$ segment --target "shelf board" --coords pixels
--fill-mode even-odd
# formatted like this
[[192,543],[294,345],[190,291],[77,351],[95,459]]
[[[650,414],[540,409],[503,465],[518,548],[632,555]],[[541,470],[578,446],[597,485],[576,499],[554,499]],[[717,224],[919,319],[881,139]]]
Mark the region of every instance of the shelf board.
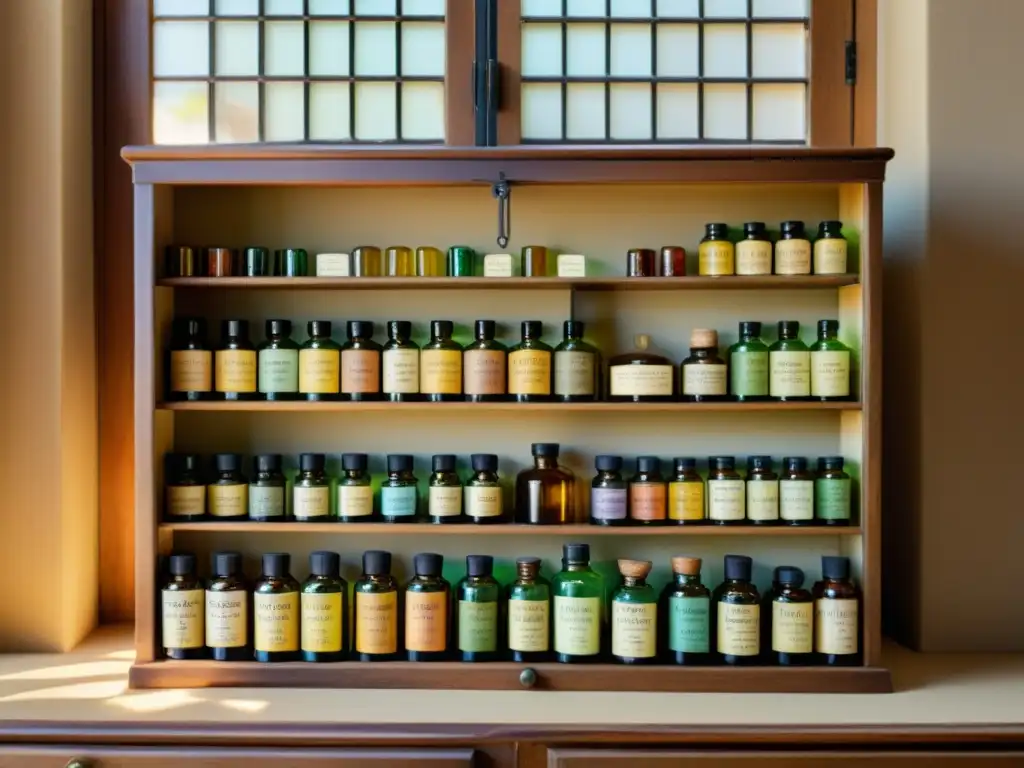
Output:
[[372,412],[395,411],[430,412],[469,411],[480,413],[504,411],[517,412],[645,413],[700,412],[804,412],[827,411],[860,411],[860,402],[742,402],[700,403],[681,402],[645,403],[617,402],[568,403],[524,403],[508,402],[486,403],[462,402],[406,402],[372,401],[361,402],[333,401],[181,401],[158,403],[157,410],[220,412]]
[[216,533],[232,532],[291,533],[334,533],[348,535],[373,534],[400,535],[432,535],[453,536],[464,535],[491,536],[541,535],[570,537],[613,536],[644,536],[665,537],[720,536],[790,537],[859,536],[862,530],[856,526],[727,526],[711,525],[689,526],[670,525],[662,526],[602,526],[586,524],[551,525],[499,524],[496,525],[409,523],[396,524],[379,522],[364,523],[258,522],[245,520],[228,522],[199,521],[195,522],[161,523],[158,528],[166,531]]

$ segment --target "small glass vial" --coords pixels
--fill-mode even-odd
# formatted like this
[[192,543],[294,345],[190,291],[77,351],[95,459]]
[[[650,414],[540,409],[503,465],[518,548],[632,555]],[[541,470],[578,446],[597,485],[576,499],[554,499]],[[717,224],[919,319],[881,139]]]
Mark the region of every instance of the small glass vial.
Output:
[[204,272],[198,249],[189,246],[177,245],[170,245],[165,248],[164,277],[170,278],[179,277],[195,277],[202,276]]
[[420,392],[428,401],[462,401],[462,347],[451,339],[454,328],[452,321],[442,320],[431,321],[431,340],[423,346],[420,356]]
[[818,458],[818,470],[815,482],[815,518],[821,523],[832,526],[849,526],[851,521],[851,478],[844,470],[844,459],[838,455]]
[[249,643],[249,606],[250,598],[242,567],[242,556],[238,551],[214,552],[211,558],[212,576],[206,587],[205,600],[205,643],[210,656],[214,661],[249,661],[252,657],[252,650]]
[[445,253],[435,247],[425,246],[421,246],[416,249],[416,259],[417,275],[421,277],[442,277],[446,276],[447,266]]
[[240,263],[235,250],[228,248],[213,247],[205,249],[206,272],[209,277],[230,277],[239,272]]
[[810,394],[813,399],[824,401],[841,401],[850,399],[850,364],[851,354],[849,348],[837,338],[839,327],[839,320],[819,320],[818,325],[818,339],[810,348]]
[[247,320],[224,320],[221,325],[222,339],[220,347],[215,353],[215,387],[219,397],[225,400],[251,400],[257,398],[257,369],[256,350],[249,338],[249,325]]
[[475,273],[476,252],[468,246],[453,246],[448,249],[447,256],[447,272],[449,277],[473,277]]
[[700,276],[727,276],[735,274],[735,248],[728,236],[728,225],[724,223],[711,223],[706,225],[706,233],[700,244],[698,254],[698,270]]
[[714,525],[743,525],[746,517],[745,500],[745,483],[735,468],[735,456],[717,456],[709,458],[709,474],[707,482],[708,510],[708,519]]
[[510,349],[508,357],[508,392],[511,398],[519,402],[543,402],[551,399],[552,391],[552,348],[541,340],[543,329],[542,322],[534,321],[522,321],[521,327],[522,337],[521,342]]
[[611,620],[612,626],[611,653],[614,661],[623,664],[652,664],[656,662],[658,650],[658,593],[646,580],[653,565],[652,561],[618,559],[618,570],[622,577],[622,583],[613,593],[611,605]]
[[371,550],[364,552],[362,560],[363,573],[354,586],[354,651],[355,659],[362,662],[397,660],[399,651],[398,640],[398,584],[391,572],[392,555],[389,551]]
[[168,559],[168,577],[161,588],[161,609],[162,649],[165,657],[178,660],[202,658],[206,656],[204,627],[205,607],[205,595],[202,581],[197,576],[195,555],[190,554],[173,554]]
[[348,647],[346,626],[348,613],[347,602],[348,584],[340,575],[340,557],[338,553],[327,551],[313,551],[309,557],[309,578],[302,584],[300,598],[301,622],[300,646],[303,661],[318,663],[342,661]]
[[666,627],[666,655],[671,662],[680,665],[703,665],[711,663],[710,599],[712,594],[701,581],[702,559],[693,557],[678,556],[671,558],[673,580],[666,585],[662,593],[660,622]]
[[259,662],[281,662],[298,660],[300,655],[300,585],[290,573],[290,555],[286,553],[267,553],[262,556],[262,574],[254,586],[254,659]]
[[439,524],[464,522],[464,518],[462,513],[463,501],[463,487],[460,479],[455,470],[456,464],[456,456],[449,454],[432,456],[432,473],[429,479],[428,514],[431,522]]
[[655,253],[652,249],[640,248],[627,250],[627,277],[655,277],[657,274]]
[[564,340],[554,349],[554,393],[556,401],[565,402],[589,402],[598,399],[598,386],[600,370],[600,355],[597,349],[583,340],[586,325],[581,321],[568,320],[564,322]]
[[524,277],[544,277],[548,276],[548,251],[546,247],[542,246],[524,246],[521,252],[521,270],[520,274]]
[[793,401],[806,400],[810,395],[811,376],[810,355],[808,347],[799,337],[799,321],[779,321],[778,326],[778,340],[769,347],[769,393],[771,397],[783,401]]
[[419,400],[420,370],[420,349],[410,338],[412,329],[410,321],[389,321],[387,324],[388,340],[382,347],[382,390],[384,399],[396,402],[412,401]]
[[464,487],[465,514],[470,522],[478,524],[491,524],[508,522],[503,510],[503,493],[497,472],[498,464],[498,456],[493,454],[471,454],[471,463],[473,474]]
[[282,470],[282,456],[278,454],[256,455],[253,460],[253,474],[248,491],[248,516],[250,520],[260,522],[279,522],[287,520],[286,488],[287,482]]
[[724,561],[725,581],[713,592],[713,603],[716,615],[712,626],[715,631],[715,647],[720,663],[733,666],[754,665],[758,663],[760,652],[760,595],[751,580],[752,570],[752,559],[746,556],[726,555]]
[[771,591],[766,597],[766,609],[762,618],[762,635],[770,640],[769,663],[784,666],[795,666],[811,664],[813,660],[813,621],[814,601],[811,592],[802,588],[806,577],[801,569],[793,566],[779,566],[774,571]]
[[779,523],[780,512],[779,507],[779,477],[773,470],[773,463],[770,456],[750,456],[748,459],[746,485],[746,518],[755,525],[774,525]]
[[411,248],[404,246],[390,246],[385,250],[386,260],[386,275],[390,277],[416,277],[416,263]]
[[812,248],[804,227],[804,222],[795,220],[781,222],[781,236],[775,246],[775,274],[780,275],[811,275],[812,257]]
[[343,523],[352,522],[367,522],[374,518],[374,495],[370,476],[367,471],[368,461],[367,455],[362,453],[346,453],[341,456],[342,466],[342,476],[338,479],[337,492],[337,512],[339,521]]
[[681,378],[680,383],[683,400],[691,402],[708,402],[725,400],[727,396],[727,363],[719,356],[717,331],[709,329],[695,329],[691,332],[690,355],[681,363]]
[[850,561],[848,557],[834,556],[822,556],[822,580],[816,583],[813,588],[815,610],[814,623],[814,650],[820,662],[829,666],[859,666],[861,662],[860,639],[860,612],[861,592],[850,577]]
[[347,326],[347,341],[341,348],[340,354],[341,376],[340,392],[343,400],[354,401],[373,401],[381,399],[382,384],[381,377],[381,345],[373,341],[374,325],[372,321],[348,321]]
[[352,277],[380,277],[384,274],[382,254],[380,248],[373,246],[359,246],[352,250],[351,255]]
[[506,399],[507,375],[507,348],[501,343],[495,340],[496,324],[494,320],[477,320],[474,325],[475,329],[475,340],[465,347],[463,354],[463,389],[467,402],[494,402]]
[[173,320],[169,357],[167,399],[175,401],[196,401],[210,399],[213,387],[212,364],[212,354],[207,345],[207,330],[206,321],[200,318],[181,318]]
[[244,276],[253,277],[271,276],[273,263],[269,249],[262,247],[245,247],[241,254],[241,259]]
[[206,485],[202,477],[201,458],[196,454],[172,454],[165,455],[165,490],[164,519],[169,522],[191,522],[201,520],[206,516]]
[[674,475],[668,485],[668,523],[682,525],[697,525],[705,523],[705,484],[696,467],[696,458],[680,457],[674,459]]
[[621,475],[623,461],[621,456],[600,455],[595,458],[595,467],[597,473],[591,484],[590,511],[590,523],[594,525],[625,525],[628,521],[627,483]]
[[813,250],[813,266],[814,274],[825,275],[846,274],[848,267],[848,244],[842,233],[842,221],[830,220],[820,222]]
[[686,250],[680,246],[663,246],[660,250],[660,276],[665,277],[680,277],[686,275]]
[[589,544],[570,543],[562,546],[562,570],[552,579],[553,611],[553,645],[557,661],[561,663],[592,663],[599,660],[601,651],[602,623],[602,605],[605,593],[603,579],[591,566]]
[[744,226],[744,238],[735,244],[736,260],[736,274],[743,276],[772,275],[773,248],[764,222],[746,222]]
[[233,521],[246,520],[248,513],[248,482],[242,471],[242,456],[235,453],[223,453],[214,455],[216,477],[207,489],[208,513],[211,519],[218,521]]
[[498,608],[501,595],[501,585],[493,578],[493,557],[488,555],[470,555],[466,557],[467,574],[457,585],[458,610],[457,615],[457,641],[460,660],[464,662],[482,662],[498,660],[499,614]]
[[267,320],[265,326],[266,340],[260,344],[257,351],[259,392],[267,401],[294,400],[298,398],[299,386],[299,345],[290,338],[292,331],[292,323],[288,320]]
[[274,271],[276,276],[293,277],[308,277],[308,253],[305,249],[287,248],[275,251]]
[[728,358],[730,389],[730,395],[737,400],[743,402],[749,401],[766,400],[769,394],[769,347],[760,339],[762,323],[754,321],[739,322],[739,341],[728,349]]
[[508,645],[512,661],[518,663],[533,663],[547,660],[550,656],[551,642],[551,617],[550,612],[551,584],[540,575],[541,560],[536,557],[523,557],[516,560],[517,577],[507,590],[508,632]]
[[330,518],[330,482],[325,470],[326,456],[321,453],[302,453],[299,458],[299,472],[294,481],[292,510],[294,518],[297,522],[327,522]]
[[414,558],[414,576],[405,587],[405,618],[404,627],[406,656],[409,661],[415,662],[444,660],[448,654],[452,592],[450,583],[443,578],[443,556],[435,553],[419,553]]
[[814,524],[814,474],[809,470],[807,458],[802,457],[785,457],[783,461],[783,472],[779,481],[779,509],[781,522],[786,525],[806,526]]
[[337,400],[340,392],[340,346],[331,339],[332,325],[330,321],[316,320],[309,322],[307,326],[309,338],[302,346],[299,353],[299,390],[302,398],[310,401]]
[[381,514],[384,521],[392,523],[408,523],[417,521],[418,504],[417,479],[413,474],[413,457],[409,455],[400,455],[392,454],[387,456],[387,468],[388,476],[381,488]]
[[652,456],[642,456],[637,458],[635,475],[629,481],[629,511],[630,519],[633,523],[642,525],[663,524],[667,516],[667,485],[661,473],[660,458]]

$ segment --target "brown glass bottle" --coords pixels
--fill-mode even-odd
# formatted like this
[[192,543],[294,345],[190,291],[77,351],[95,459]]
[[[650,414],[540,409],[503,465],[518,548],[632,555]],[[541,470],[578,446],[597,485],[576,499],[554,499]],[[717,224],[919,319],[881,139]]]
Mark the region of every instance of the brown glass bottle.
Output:
[[767,655],[770,663],[785,666],[807,665],[813,662],[813,618],[814,604],[811,592],[802,588],[806,577],[801,569],[793,566],[775,567],[771,592],[766,597],[762,618],[762,634],[770,648]]
[[676,457],[674,461],[674,475],[669,482],[668,491],[668,523],[680,525],[702,525],[706,523],[706,502],[705,483],[696,467],[696,459],[691,457]]
[[212,354],[207,345],[207,330],[206,321],[200,318],[180,318],[173,321],[169,356],[167,390],[167,400],[199,401],[211,398],[213,386],[213,369]]
[[707,482],[708,520],[714,525],[744,525],[746,516],[745,493],[745,484],[735,467],[735,457],[729,456],[709,457],[709,473]]
[[690,354],[681,364],[680,390],[684,401],[695,402],[712,402],[727,400],[727,369],[725,361],[719,354],[717,331],[709,329],[694,329],[691,333]]
[[779,479],[773,468],[771,456],[749,456],[747,466],[746,489],[746,518],[755,525],[775,525],[779,523]]
[[431,332],[431,340],[422,347],[420,355],[420,392],[427,400],[435,402],[463,400],[462,387],[462,347],[451,339],[454,329],[453,321],[435,320],[430,322]]
[[215,454],[214,460],[216,475],[207,488],[207,513],[213,521],[238,521],[246,519],[248,515],[248,481],[242,471],[242,457],[238,453]]
[[862,629],[860,614],[861,592],[850,577],[850,558],[835,556],[822,556],[822,580],[814,585],[813,592],[815,603],[814,628],[815,633],[814,650],[821,663],[831,666],[859,666],[861,662],[861,647],[860,640]]
[[215,355],[215,386],[218,397],[227,400],[251,400],[257,398],[257,357],[255,348],[249,337],[249,325],[247,320],[224,320],[222,324],[222,341]]
[[164,519],[169,522],[192,522],[204,519],[206,514],[206,486],[202,477],[200,456],[196,454],[166,454],[165,459],[165,490]]
[[204,628],[205,607],[203,583],[197,576],[195,555],[184,554],[172,554],[168,559],[168,577],[161,588],[161,607],[162,646],[165,657],[178,660],[203,658],[206,654]]
[[713,593],[713,607],[715,614],[712,624],[715,640],[714,645],[719,661],[728,665],[754,665],[758,663],[760,651],[760,595],[751,581],[752,561],[751,557],[736,555],[726,555],[724,561],[725,580]]
[[494,320],[476,320],[475,325],[475,339],[465,346],[463,354],[463,387],[466,400],[472,402],[489,402],[507,400],[507,348],[501,343],[495,340],[496,324]]
[[206,587],[205,600],[206,604],[205,641],[211,658],[218,661],[244,661],[252,658],[252,650],[249,638],[250,625],[249,616],[249,593],[242,569],[242,557],[239,552],[214,552],[211,558],[212,576]]
[[497,472],[498,466],[498,456],[493,454],[471,454],[471,465],[474,473],[468,480],[464,489],[464,512],[469,521],[476,524],[497,524],[509,522],[503,507],[503,492]]
[[535,463],[534,467],[520,472],[516,478],[515,499],[515,522],[523,524],[558,525],[576,523],[575,478],[571,472],[558,465],[559,443],[535,443],[530,447]]
[[392,661],[398,658],[398,639],[402,634],[399,625],[400,618],[398,584],[391,572],[391,552],[369,549],[363,555],[363,574],[354,586],[354,657],[359,661]]
[[592,480],[590,503],[590,523],[594,525],[617,526],[628,524],[628,485],[621,475],[622,456],[600,455],[595,458],[595,467],[598,473]]
[[802,457],[785,457],[783,461],[783,472],[779,481],[779,507],[781,523],[785,525],[807,526],[814,525],[814,474],[809,470],[807,458]]
[[254,658],[260,662],[281,662],[298,660],[300,653],[300,586],[290,573],[290,555],[286,553],[266,553],[262,559],[262,574],[254,587]]
[[521,342],[510,349],[508,357],[508,392],[511,399],[521,402],[543,402],[550,401],[552,397],[552,363],[553,349],[541,340],[543,329],[541,321],[523,321],[521,325],[522,337]]
[[316,320],[308,322],[307,328],[310,338],[303,344],[299,352],[299,390],[301,398],[312,401],[337,400],[340,396],[340,347],[331,337],[333,324],[329,321]]
[[627,277],[655,277],[657,274],[655,253],[652,249],[640,248],[636,248],[627,250]]
[[310,576],[301,588],[300,602],[301,610],[301,625],[300,644],[303,661],[318,663],[342,661],[348,653],[347,620],[349,611],[347,606],[348,584],[340,575],[340,557],[338,553],[327,551],[310,552],[309,564]]
[[609,401],[654,402],[675,400],[676,387],[675,367],[666,357],[646,351],[650,343],[650,337],[646,334],[638,334],[634,340],[634,350],[611,358],[609,362],[609,382],[607,390]]
[[408,660],[414,662],[443,660],[447,657],[450,640],[452,590],[450,583],[443,578],[443,556],[435,553],[419,553],[414,558],[414,578],[406,585],[404,597],[405,605],[405,648]]
[[642,456],[637,458],[635,475],[629,481],[629,515],[631,523],[638,525],[663,525],[667,518],[667,485],[661,473],[660,458],[652,456]]
[[371,401],[380,400],[382,396],[381,362],[382,346],[372,339],[374,331],[374,323],[370,321],[348,321],[347,326],[347,342],[341,347],[340,358],[340,390],[342,400],[353,401]]

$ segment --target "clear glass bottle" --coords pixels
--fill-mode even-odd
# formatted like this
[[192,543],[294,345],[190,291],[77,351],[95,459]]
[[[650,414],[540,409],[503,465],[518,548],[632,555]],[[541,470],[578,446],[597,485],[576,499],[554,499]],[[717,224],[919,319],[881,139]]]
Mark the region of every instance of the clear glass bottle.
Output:
[[736,274],[743,276],[772,275],[773,248],[764,222],[746,222],[744,226],[744,238],[735,244]]
[[452,592],[450,583],[443,578],[443,556],[435,553],[419,553],[414,558],[414,576],[404,588],[405,615],[404,630],[406,658],[410,661],[439,661],[447,658],[450,639],[450,623]]
[[523,557],[516,560],[517,578],[507,589],[508,609],[508,645],[512,661],[520,663],[534,663],[548,660],[551,650],[551,618],[550,614],[551,584],[540,575],[541,561],[538,557]]
[[746,493],[746,519],[755,525],[775,525],[779,523],[780,516],[779,503],[779,479],[773,468],[772,458],[768,456],[749,456],[747,462]]
[[167,399],[174,401],[197,401],[209,399],[212,395],[213,383],[213,356],[207,344],[207,322],[201,318],[177,318],[172,321],[172,330],[168,366]]
[[811,275],[812,257],[812,248],[804,227],[804,222],[795,220],[781,222],[781,236],[775,246],[775,274],[780,275]]
[[706,523],[706,498],[704,481],[696,467],[696,458],[678,457],[674,459],[674,475],[668,485],[668,520],[669,524],[688,525],[699,525]]
[[814,474],[809,470],[807,458],[802,457],[785,457],[783,461],[783,471],[779,481],[779,509],[781,522],[785,525],[805,526],[814,524]]
[[713,601],[715,616],[712,625],[715,635],[715,647],[718,660],[727,665],[740,666],[757,664],[760,656],[760,595],[751,580],[752,560],[749,556],[726,555],[724,561],[725,581],[714,590]]
[[829,526],[848,526],[851,522],[852,492],[852,479],[844,470],[844,459],[840,456],[819,457],[817,475],[815,479],[815,520]]
[[860,638],[862,629],[860,617],[861,592],[851,578],[849,558],[836,556],[822,556],[822,580],[814,584],[815,614],[814,618],[815,636],[814,649],[820,662],[829,666],[858,666],[862,663]]
[[299,473],[296,477],[293,487],[293,495],[292,514],[297,522],[325,522],[331,520],[330,499],[330,482],[325,470],[326,466],[326,456],[320,453],[302,453],[299,458]]
[[766,604],[762,620],[762,635],[770,640],[769,663],[784,666],[794,666],[811,664],[813,660],[813,622],[814,600],[811,592],[802,588],[806,577],[801,569],[793,566],[781,566],[774,569],[772,588],[765,600]]
[[728,225],[724,223],[708,223],[706,227],[706,233],[699,246],[698,255],[698,270],[700,276],[727,276],[735,274],[735,248],[728,235]]
[[458,612],[457,617],[458,650],[461,662],[485,662],[498,660],[499,614],[499,602],[501,594],[501,585],[493,578],[493,557],[486,555],[469,555],[466,559],[467,574],[457,585]]
[[368,458],[364,453],[344,453],[342,457],[342,474],[338,481],[337,513],[339,521],[343,523],[354,522],[367,522],[374,519],[374,494],[369,473],[367,472]]
[[211,558],[212,577],[206,585],[205,602],[205,643],[210,657],[217,661],[247,661],[253,658],[253,653],[249,640],[249,606],[250,598],[242,567],[242,556],[238,551],[214,552]]
[[370,321],[347,321],[347,341],[341,348],[340,356],[341,366],[341,383],[340,390],[342,399],[350,401],[373,401],[381,399],[382,386],[381,345],[373,341],[374,323]]
[[253,460],[253,474],[248,491],[248,516],[250,520],[260,522],[282,522],[289,518],[286,496],[287,481],[282,471],[282,456],[278,454],[265,454],[255,456]]
[[195,555],[182,553],[171,555],[168,559],[168,575],[161,587],[161,606],[162,652],[165,657],[178,660],[203,658],[206,654],[204,626],[205,610],[205,594],[203,584],[197,575]]
[[248,482],[242,471],[242,455],[231,453],[216,454],[214,460],[216,476],[207,489],[207,509],[209,517],[216,521],[233,521],[246,520],[248,513]]
[[612,627],[611,654],[614,661],[624,664],[651,664],[657,661],[658,647],[658,593],[646,580],[653,565],[652,561],[618,559],[618,567],[623,582],[613,593],[611,605],[611,621]]
[[691,332],[690,355],[682,361],[680,381],[682,400],[692,402],[709,402],[725,400],[727,396],[727,364],[719,355],[717,331],[709,329],[695,329]]
[[252,400],[257,398],[257,366],[256,351],[249,337],[249,325],[247,320],[226,320],[221,323],[222,338],[221,343],[214,356],[215,368],[215,387],[218,397],[225,400]]
[[555,399],[561,402],[586,402],[598,400],[599,395],[599,385],[601,366],[599,353],[596,348],[583,340],[586,325],[581,321],[568,320],[564,322],[564,340],[554,349],[554,391]]
[[501,343],[495,340],[496,324],[494,320],[476,320],[475,325],[475,340],[466,346],[463,353],[463,388],[466,400],[473,402],[490,402],[507,400],[507,348]]
[[813,262],[814,274],[846,274],[848,265],[847,255],[848,251],[847,242],[842,233],[842,222],[834,220],[820,222],[815,243],[813,249]]
[[412,250],[408,247],[404,246],[391,246],[386,248],[385,252],[386,260],[386,275],[390,277],[416,277],[416,264]]
[[398,644],[399,630],[399,595],[397,582],[391,573],[391,552],[369,549],[362,555],[363,573],[354,586],[354,659],[364,662],[397,660],[399,656]]
[[744,321],[739,323],[739,341],[728,349],[728,356],[730,395],[738,401],[748,401],[767,400],[769,393],[769,348],[760,338],[762,323],[754,321]]
[[471,464],[474,474],[469,478],[463,491],[465,508],[465,514],[473,524],[494,524],[507,522],[507,517],[504,512],[503,501],[503,492],[497,472],[498,464],[498,456],[493,454],[471,454]]
[[603,578],[590,567],[590,550],[587,544],[567,544],[563,546],[562,569],[552,580],[552,587],[554,618],[553,644],[557,661],[564,663],[585,663],[598,661],[601,653],[602,621],[602,601],[604,597]]
[[594,525],[613,526],[620,526],[628,523],[628,485],[621,475],[623,461],[621,456],[600,455],[595,458],[595,468],[598,474],[594,478],[591,484],[590,511],[590,523]]
[[182,454],[173,453],[165,455],[165,485],[164,520],[170,522],[192,522],[204,519],[206,515],[206,484],[202,477],[201,459],[198,454]]
[[664,524],[667,518],[667,485],[661,473],[661,463],[659,458],[654,456],[642,456],[637,458],[635,475],[629,481],[629,518],[632,524],[647,525],[657,525]]
[[515,492],[515,522],[523,524],[567,524],[576,522],[575,487],[575,478],[570,471],[558,465],[559,443],[535,443],[531,447],[535,467],[521,471],[517,476]]
[[778,326],[778,340],[769,347],[769,393],[771,397],[783,401],[797,401],[807,399],[810,395],[811,370],[809,348],[799,337],[799,321],[779,321]]
[[512,399],[521,402],[543,402],[551,399],[552,391],[552,348],[541,340],[543,329],[541,321],[523,321],[521,325],[522,340],[508,351],[508,393]]
[[430,521],[437,524],[460,523],[465,521],[463,514],[463,488],[462,483],[456,471],[456,455],[442,454],[432,456],[432,472],[428,484],[428,514]]
[[300,604],[301,610],[301,631],[300,644],[303,662],[336,662],[344,659],[348,648],[347,635],[347,604],[348,584],[340,575],[340,557],[338,553],[326,551],[313,551],[309,557],[310,575],[301,588]]
[[254,586],[254,659],[259,662],[281,662],[298,660],[300,655],[300,586],[290,573],[290,555],[286,553],[267,553],[262,556],[262,574]]
[[677,556],[672,558],[673,580],[666,585],[662,593],[660,622],[665,628],[665,659],[679,665],[702,665],[711,663],[710,599],[711,593],[701,581],[702,559],[693,557]]
[[381,514],[384,521],[392,523],[409,523],[418,521],[418,502],[417,479],[413,473],[413,456],[391,454],[387,456],[388,477],[381,487]]
[[338,400],[340,392],[340,346],[331,339],[332,325],[330,321],[316,320],[309,322],[307,326],[309,338],[302,346],[299,353],[299,389],[301,398],[309,401]]
[[420,400],[420,349],[410,338],[412,329],[410,321],[389,321],[387,324],[388,340],[382,348],[382,390],[384,398],[395,402]]
[[650,336],[646,334],[638,334],[634,339],[634,350],[629,352],[612,357],[609,361],[609,374],[608,397],[610,401],[655,402],[675,400],[676,384],[675,367],[666,357],[646,351],[650,344]]
[[421,348],[420,361],[420,392],[428,401],[458,401],[463,399],[462,390],[462,347],[451,339],[454,328],[452,321],[436,320],[431,322],[431,340]]
[[709,473],[707,482],[708,518],[713,525],[744,525],[746,517],[746,502],[745,483],[735,468],[735,457],[729,456],[709,457]]
[[299,385],[299,345],[291,339],[292,323],[288,320],[272,320],[266,320],[265,328],[266,340],[260,344],[257,350],[258,362],[258,386],[260,394],[268,401],[293,400],[298,399]]
[[818,325],[818,339],[810,348],[810,394],[813,399],[824,401],[842,401],[850,399],[851,365],[851,353],[849,348],[837,338],[839,327],[839,320],[819,320]]

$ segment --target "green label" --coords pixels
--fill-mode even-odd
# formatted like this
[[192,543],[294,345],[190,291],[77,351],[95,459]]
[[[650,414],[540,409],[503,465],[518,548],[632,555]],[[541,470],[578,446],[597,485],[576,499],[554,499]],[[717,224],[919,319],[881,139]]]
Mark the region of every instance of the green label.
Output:
[[815,484],[815,496],[816,518],[826,520],[848,520],[851,515],[851,480],[847,478],[836,478],[832,479],[816,479]]
[[481,652],[492,652],[497,650],[497,611],[498,607],[497,602],[481,602],[459,601],[459,621],[458,642],[460,651]]
[[288,349],[267,349],[259,352],[258,375],[259,393],[298,392],[298,350]]
[[693,597],[671,596],[669,603],[669,633],[668,642],[670,650],[691,653],[708,653],[710,649],[710,602],[708,597]]
[[285,491],[284,487],[250,485],[248,497],[249,516],[254,518],[275,517],[282,517],[285,513]]
[[769,391],[769,354],[765,351],[746,351],[733,353],[730,360],[731,372],[731,391],[733,395],[742,396],[767,396]]
[[381,490],[381,514],[387,516],[412,516],[416,514],[417,500],[416,487],[412,486],[400,487],[383,486]]

